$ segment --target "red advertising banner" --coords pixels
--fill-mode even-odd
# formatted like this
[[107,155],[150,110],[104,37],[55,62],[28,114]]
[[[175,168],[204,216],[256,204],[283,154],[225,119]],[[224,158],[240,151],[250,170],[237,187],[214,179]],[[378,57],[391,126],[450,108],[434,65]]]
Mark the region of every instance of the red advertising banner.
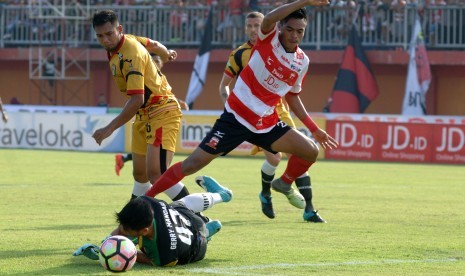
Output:
[[379,154],[379,160],[382,161],[409,162],[431,162],[433,142],[432,139],[433,125],[429,124],[394,123],[378,123],[378,138],[380,143]]
[[465,126],[461,125],[449,125],[444,124],[440,125],[434,125],[432,132],[433,132],[433,141],[434,145],[433,150],[432,162],[442,163],[461,164],[465,164]]
[[377,127],[378,123],[366,122],[344,121],[326,121],[326,131],[332,135],[339,143],[339,148],[332,150],[326,150],[325,156],[329,159],[348,160],[377,160],[378,148],[378,132]]
[[368,160],[379,161],[420,163],[427,162],[457,164],[465,164],[465,125],[404,123],[388,122],[344,121],[330,120],[326,122],[326,131],[332,135],[339,143],[339,148],[332,150],[327,150],[325,155],[327,159],[347,160]]

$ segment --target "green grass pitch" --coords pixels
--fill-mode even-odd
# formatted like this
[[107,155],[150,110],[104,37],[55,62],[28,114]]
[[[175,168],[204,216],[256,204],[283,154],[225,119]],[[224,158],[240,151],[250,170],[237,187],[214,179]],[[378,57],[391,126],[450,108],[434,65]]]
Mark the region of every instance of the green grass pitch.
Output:
[[[314,195],[314,203],[328,224],[310,224],[302,221],[302,211],[291,206],[281,194],[273,193],[273,201],[277,217],[271,221],[261,213],[259,199],[261,158],[240,158],[226,157],[217,159],[197,174],[211,175],[234,192],[233,200],[205,212],[210,218],[222,220],[223,228],[210,242],[206,258],[200,262],[172,268],[157,268],[138,264],[126,275],[373,275],[463,275],[465,268],[465,167],[449,165],[319,161],[310,169]],[[131,163],[127,163],[119,177],[114,174],[114,154],[52,151],[0,149],[0,275],[111,275],[96,262],[83,257],[72,257],[72,252],[84,243],[97,243],[115,227],[114,211],[119,211],[129,198],[132,188]],[[184,182],[192,193],[202,191],[194,183],[194,175],[185,178]],[[281,175],[286,163],[284,159],[276,174]],[[186,156],[177,156],[175,161],[183,160]]]

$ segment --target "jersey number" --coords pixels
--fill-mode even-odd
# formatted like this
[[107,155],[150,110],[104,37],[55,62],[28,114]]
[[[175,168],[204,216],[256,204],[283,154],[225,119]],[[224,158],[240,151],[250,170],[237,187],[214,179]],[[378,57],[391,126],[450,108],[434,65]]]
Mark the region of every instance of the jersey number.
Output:
[[191,242],[193,234],[189,229],[184,226],[191,226],[191,223],[181,215],[175,210],[169,208],[169,212],[180,240],[184,243],[191,246]]

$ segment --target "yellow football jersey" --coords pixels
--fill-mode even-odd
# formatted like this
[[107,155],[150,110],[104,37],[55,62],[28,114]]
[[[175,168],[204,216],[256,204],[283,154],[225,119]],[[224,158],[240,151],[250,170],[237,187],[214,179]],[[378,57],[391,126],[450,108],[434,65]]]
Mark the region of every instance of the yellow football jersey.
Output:
[[110,69],[117,85],[119,90],[126,95],[129,96],[136,94],[144,94],[144,104],[138,111],[145,114],[150,113],[156,109],[160,112],[160,108],[164,110],[175,109],[179,108],[178,103],[166,78],[161,72],[152,60],[150,55],[144,46],[149,42],[148,38],[141,37],[125,34],[122,39],[118,47],[111,56],[108,54]]
[[231,52],[224,73],[230,77],[235,79],[240,73],[242,70],[247,64],[250,58],[251,51],[253,47],[253,45],[248,42],[246,42]]

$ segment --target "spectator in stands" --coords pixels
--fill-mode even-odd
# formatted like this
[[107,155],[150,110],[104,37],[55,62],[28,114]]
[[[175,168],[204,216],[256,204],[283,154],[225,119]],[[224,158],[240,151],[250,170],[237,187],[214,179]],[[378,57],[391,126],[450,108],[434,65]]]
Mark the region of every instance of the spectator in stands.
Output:
[[244,19],[244,15],[246,11],[247,7],[247,1],[243,0],[230,0],[228,6],[228,11],[227,18],[228,24],[226,24],[225,35],[227,42],[230,43],[243,40]]
[[430,45],[434,46],[439,38],[437,34],[442,33],[441,28],[442,30],[442,14],[443,10],[440,8],[446,5],[446,2],[443,0],[430,0],[432,1],[427,0],[425,4],[427,8],[428,13],[428,24],[427,37]]
[[192,18],[191,19],[192,24],[189,24],[189,31],[188,33],[190,40],[196,41],[200,41],[203,35],[204,30],[206,22],[208,17],[208,13],[209,9],[204,7],[208,7],[208,0],[193,0],[189,3],[191,7],[195,8],[191,14]]
[[249,1],[249,5],[248,7],[250,11],[258,11],[260,9],[259,5],[259,1],[257,0],[251,0]]
[[331,6],[336,9],[335,15],[333,21],[328,28],[331,31],[333,28],[335,31],[335,42],[344,42],[346,39],[354,20],[356,9],[356,5],[355,1],[351,0],[344,1],[340,0],[336,0]]
[[0,112],[2,115],[2,119],[4,123],[7,123],[8,121],[8,117],[4,109],[3,108],[3,103],[1,99],[1,96],[0,99]]
[[19,101],[17,97],[13,97],[12,99],[11,97],[10,104],[15,105],[23,105],[23,103]]
[[104,93],[100,93],[98,99],[97,106],[102,107],[108,107],[108,105],[105,94]]
[[172,41],[181,41],[185,38],[189,17],[188,19],[188,14],[185,9],[183,9],[184,5],[184,1],[182,0],[174,0],[173,6],[173,10],[170,15],[170,26],[172,31],[171,38]]
[[340,0],[334,0],[336,1],[331,1],[330,6],[332,10],[333,14],[332,19],[327,28],[331,35],[331,37],[335,38],[337,37],[336,30],[340,29],[343,21],[344,16],[344,12],[343,10],[345,3],[344,1]]
[[374,1],[362,1],[360,6],[359,16],[361,16],[362,22],[362,30],[365,35],[363,36],[371,38],[374,37],[374,34],[376,30],[376,21],[375,17],[376,13],[376,5],[373,5]]
[[391,4],[391,8],[393,15],[393,20],[391,30],[392,37],[395,43],[396,42],[400,42],[404,40],[405,33],[404,32],[404,14],[405,10],[406,2],[405,0],[392,0]]
[[53,58],[49,57],[45,59],[44,60],[43,67],[44,77],[48,79],[49,87],[50,85],[50,90],[53,90],[54,86],[54,79],[56,71],[55,68],[55,64],[53,60]]
[[374,4],[376,7],[376,13],[375,17],[376,27],[377,38],[378,44],[384,44],[388,41],[389,31],[389,19],[390,1],[392,0],[374,0]]
[[[458,40],[456,36],[456,29],[458,24],[457,23],[458,11],[459,13],[458,9],[450,8],[452,9],[444,9],[442,12],[442,28],[440,29],[442,32],[442,38],[443,43],[447,45],[452,44],[456,44]],[[445,5],[449,7],[449,6],[452,7],[456,5],[456,0],[445,0]]]

